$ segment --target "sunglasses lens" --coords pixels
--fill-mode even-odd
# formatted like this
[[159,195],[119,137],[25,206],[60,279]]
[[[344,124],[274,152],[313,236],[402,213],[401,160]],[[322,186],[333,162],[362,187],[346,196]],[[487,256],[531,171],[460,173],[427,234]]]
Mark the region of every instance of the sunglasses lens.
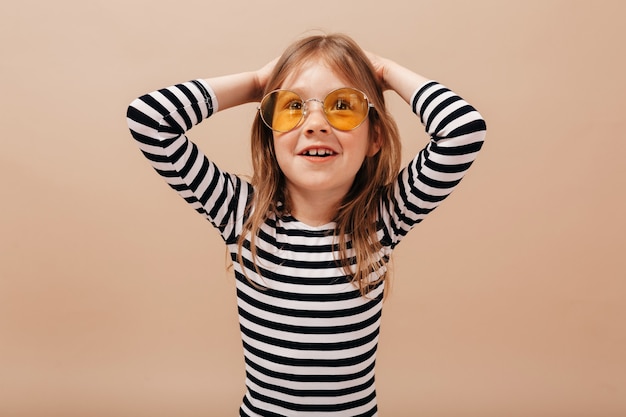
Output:
[[304,105],[302,100],[296,93],[285,90],[277,90],[270,93],[264,97],[260,105],[260,113],[264,123],[274,131],[282,132],[286,132],[291,130],[297,126],[303,116],[303,109]]
[[351,130],[356,128],[364,121],[368,114],[369,108],[369,104],[365,95],[358,90],[350,88],[342,88],[332,92],[324,99],[324,111],[329,122],[334,128],[341,130]]

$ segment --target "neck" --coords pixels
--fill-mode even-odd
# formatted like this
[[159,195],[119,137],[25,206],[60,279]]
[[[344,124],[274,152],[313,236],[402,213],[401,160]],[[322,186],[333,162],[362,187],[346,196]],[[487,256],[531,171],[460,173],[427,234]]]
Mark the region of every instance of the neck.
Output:
[[297,192],[290,192],[289,196],[290,200],[291,215],[301,222],[311,226],[319,226],[327,224],[333,221],[342,198],[336,196],[323,193],[317,193],[313,194],[309,193],[305,195]]

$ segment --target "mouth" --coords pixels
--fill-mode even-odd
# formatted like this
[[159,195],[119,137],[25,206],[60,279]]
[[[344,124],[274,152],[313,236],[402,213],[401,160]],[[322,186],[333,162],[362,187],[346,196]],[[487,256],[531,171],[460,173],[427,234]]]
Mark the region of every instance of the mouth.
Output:
[[299,154],[302,156],[312,157],[323,158],[335,155],[336,153],[330,149],[326,148],[309,148],[311,149],[307,149],[301,153]]

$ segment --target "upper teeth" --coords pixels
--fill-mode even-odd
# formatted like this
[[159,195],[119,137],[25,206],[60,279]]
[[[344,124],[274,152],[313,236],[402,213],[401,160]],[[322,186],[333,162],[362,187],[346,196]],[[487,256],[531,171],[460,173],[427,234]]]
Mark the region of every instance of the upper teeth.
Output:
[[321,155],[331,155],[333,152],[329,149],[310,149],[306,151],[305,154],[312,156]]

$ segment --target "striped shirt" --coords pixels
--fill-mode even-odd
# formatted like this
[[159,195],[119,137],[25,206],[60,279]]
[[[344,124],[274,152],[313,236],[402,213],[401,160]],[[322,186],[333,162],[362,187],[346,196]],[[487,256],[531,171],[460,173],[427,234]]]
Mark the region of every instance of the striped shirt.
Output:
[[[246,391],[239,411],[241,416],[377,416],[375,380],[375,363],[381,317],[384,282],[377,285],[366,297],[362,296],[336,261],[339,252],[334,223],[319,227],[311,227],[288,215],[269,215],[256,238],[258,275],[250,251],[250,242],[246,238],[241,264],[237,259],[237,242],[245,220],[245,207],[255,191],[250,184],[238,176],[222,171],[185,136],[188,130],[217,111],[218,103],[210,86],[204,80],[194,80],[150,93],[134,100],[128,108],[127,119],[132,135],[155,170],[198,212],[213,224],[225,242],[234,264],[239,319],[246,371]],[[452,192],[474,160],[483,143],[486,126],[480,114],[468,103],[439,83],[429,82],[416,89],[411,101],[412,110],[418,115],[431,140],[399,174],[390,198],[380,201],[377,234],[382,246],[379,256],[387,260],[392,251],[407,233]]]

